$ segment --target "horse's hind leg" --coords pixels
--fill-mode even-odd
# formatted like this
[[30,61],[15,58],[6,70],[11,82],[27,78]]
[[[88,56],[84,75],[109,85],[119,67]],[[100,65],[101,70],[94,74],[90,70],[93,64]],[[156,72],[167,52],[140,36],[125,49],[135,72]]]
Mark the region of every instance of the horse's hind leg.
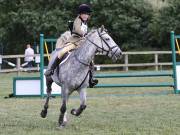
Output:
[[44,106],[44,108],[41,112],[41,117],[44,118],[47,116],[47,112],[49,101],[49,99],[51,95],[51,90],[52,92],[51,86],[53,82],[52,78],[50,77],[46,77],[46,81],[47,91],[47,95],[46,100]]
[[72,109],[71,112],[72,115],[79,116],[83,111],[84,110],[86,109],[86,89],[84,88],[79,91],[79,92],[81,103],[79,108],[77,109]]

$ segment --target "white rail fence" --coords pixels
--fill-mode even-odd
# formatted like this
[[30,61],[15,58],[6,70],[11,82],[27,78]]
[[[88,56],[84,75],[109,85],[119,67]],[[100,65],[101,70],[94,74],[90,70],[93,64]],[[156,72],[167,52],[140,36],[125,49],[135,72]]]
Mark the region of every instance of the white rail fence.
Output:
[[[144,51],[140,52],[124,52],[122,58],[118,64],[100,64],[96,63],[95,66],[98,69],[96,70],[100,70],[102,68],[123,68],[123,70],[128,71],[130,67],[154,67],[154,70],[158,70],[165,66],[171,66],[172,64],[173,63],[168,61],[164,62],[160,62],[159,57],[161,55],[169,55],[171,58],[171,51]],[[22,59],[24,59],[24,55],[0,55],[0,72],[18,72],[18,73],[22,71],[33,70],[39,71],[39,66],[40,58],[39,54],[35,54],[37,55],[34,55],[35,59],[35,67],[29,68],[24,68],[22,67],[23,63]],[[138,55],[152,55],[153,59],[154,59],[153,62],[139,63],[130,63],[129,61],[129,57],[135,57]],[[1,68],[3,64],[8,64],[10,68],[7,69]],[[15,63],[9,62],[13,60],[11,59],[14,59]],[[47,57],[47,55],[44,56]]]

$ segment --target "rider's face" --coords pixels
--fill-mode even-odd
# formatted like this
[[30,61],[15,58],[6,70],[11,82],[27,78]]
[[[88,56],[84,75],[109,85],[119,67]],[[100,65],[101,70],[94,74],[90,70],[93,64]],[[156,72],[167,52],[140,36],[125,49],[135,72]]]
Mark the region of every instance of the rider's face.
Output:
[[81,15],[80,13],[80,16],[83,21],[87,21],[89,17],[89,14],[82,13]]

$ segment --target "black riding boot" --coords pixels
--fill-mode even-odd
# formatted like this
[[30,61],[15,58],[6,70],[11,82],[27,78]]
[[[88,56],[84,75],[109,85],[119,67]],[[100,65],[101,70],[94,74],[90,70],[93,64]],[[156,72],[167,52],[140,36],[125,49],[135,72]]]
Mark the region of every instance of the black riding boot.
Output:
[[98,80],[93,78],[94,72],[94,65],[92,61],[90,64],[89,78],[89,87],[92,88],[96,85],[98,84]]
[[54,71],[59,64],[60,64],[61,60],[61,58],[60,60],[57,56],[50,68],[49,70],[48,68],[44,74],[45,76],[49,76],[53,75]]

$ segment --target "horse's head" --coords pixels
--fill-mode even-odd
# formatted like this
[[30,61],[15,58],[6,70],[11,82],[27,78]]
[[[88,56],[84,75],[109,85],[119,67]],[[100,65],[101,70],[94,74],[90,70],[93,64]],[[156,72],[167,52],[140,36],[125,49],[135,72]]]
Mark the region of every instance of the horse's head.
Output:
[[97,29],[97,33],[96,31],[97,35],[95,36],[94,37],[94,42],[97,47],[97,52],[99,52],[108,56],[111,58],[112,58],[113,61],[115,61],[121,57],[122,53],[121,49],[119,47],[109,35],[107,32],[107,30],[103,27],[105,26],[101,26],[101,28]]

